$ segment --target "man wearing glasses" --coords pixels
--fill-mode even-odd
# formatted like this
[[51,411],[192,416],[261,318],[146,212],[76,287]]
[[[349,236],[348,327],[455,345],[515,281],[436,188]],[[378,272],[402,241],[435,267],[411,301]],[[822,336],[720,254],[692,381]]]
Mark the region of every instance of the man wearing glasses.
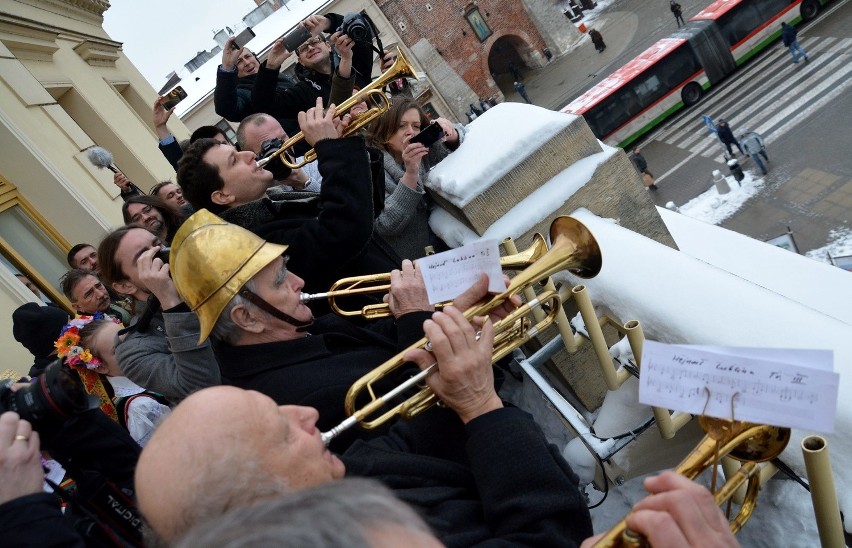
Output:
[[[312,15],[300,24],[313,35],[295,50],[298,59],[294,71],[298,81],[294,86],[287,88],[275,85],[282,64],[291,55],[280,38],[271,49],[265,65],[260,67],[252,98],[254,112],[264,112],[279,120],[287,131],[286,121],[294,120],[298,113],[314,106],[318,97],[323,99],[324,105],[328,106],[330,97],[349,97],[353,85],[363,87],[371,81],[373,55],[370,43],[354,41],[343,33],[335,32],[328,41],[323,36],[323,32],[333,32],[342,24],[343,16],[331,13],[326,15]],[[332,91],[333,79],[336,87],[346,89]]]
[[[252,107],[252,92],[259,69],[262,65],[254,53],[245,47],[239,48],[234,47],[234,37],[230,37],[223,48],[222,62],[218,69],[216,86],[214,92],[214,106],[217,114],[232,122],[239,122],[245,117],[256,112]],[[276,75],[272,86],[289,87],[295,84],[292,78],[285,74],[278,75],[276,70]]]

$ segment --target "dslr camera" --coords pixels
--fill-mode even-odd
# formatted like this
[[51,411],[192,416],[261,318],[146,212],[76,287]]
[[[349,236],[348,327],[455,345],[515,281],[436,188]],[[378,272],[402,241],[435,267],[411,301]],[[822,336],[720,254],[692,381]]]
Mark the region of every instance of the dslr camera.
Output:
[[[283,164],[282,156],[287,153],[282,153],[263,167],[273,173],[275,181],[282,181],[291,175],[292,169]],[[264,140],[261,145],[261,150],[256,156],[256,160],[259,161],[270,156],[280,149],[283,144],[282,140],[278,138]]]
[[99,402],[97,396],[90,396],[86,391],[78,375],[68,368],[62,366],[62,360],[58,359],[49,365],[41,375],[33,382],[15,392],[10,389],[13,381],[7,380],[0,383],[0,413],[13,410],[23,419],[31,423],[34,429],[57,426],[69,418],[85,411],[96,408]]
[[360,12],[352,12],[345,15],[342,24],[337,30],[342,33],[348,35],[354,42],[371,42],[373,35],[371,22],[364,11]]

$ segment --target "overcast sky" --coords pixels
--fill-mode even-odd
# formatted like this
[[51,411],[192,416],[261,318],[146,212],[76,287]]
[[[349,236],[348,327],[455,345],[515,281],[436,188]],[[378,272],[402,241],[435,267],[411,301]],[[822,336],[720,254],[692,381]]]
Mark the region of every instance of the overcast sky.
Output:
[[111,7],[104,13],[104,27],[113,39],[123,43],[124,52],[156,90],[164,84],[169,73],[178,70],[201,50],[210,50],[215,44],[213,37],[214,31],[229,26],[241,25],[242,17],[257,6],[252,0],[149,0],[142,2],[135,0],[110,0]]

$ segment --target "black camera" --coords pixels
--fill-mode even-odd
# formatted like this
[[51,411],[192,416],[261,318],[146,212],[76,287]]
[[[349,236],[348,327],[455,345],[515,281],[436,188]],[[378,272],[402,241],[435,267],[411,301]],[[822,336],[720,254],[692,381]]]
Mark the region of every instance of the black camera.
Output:
[[342,23],[338,31],[349,36],[354,42],[370,42],[373,37],[373,33],[371,29],[371,25],[369,20],[364,12],[353,12],[345,15]]
[[[282,153],[273,159],[264,166],[265,169],[273,173],[273,176],[276,181],[283,181],[292,174],[292,169],[286,166],[282,161],[282,156],[286,153]],[[278,138],[264,140],[261,145],[261,151],[256,155],[256,159],[259,161],[272,155],[279,150],[284,143]]]
[[8,380],[0,383],[0,413],[13,410],[23,419],[31,423],[35,431],[44,426],[55,426],[75,415],[97,407],[99,403],[98,398],[87,393],[78,375],[69,368],[62,365],[62,360],[58,359],[49,365],[42,374],[27,386],[14,392],[10,389],[14,381]]
[[169,259],[171,248],[162,244],[159,251],[155,254],[155,258],[161,259],[163,263],[169,263]]

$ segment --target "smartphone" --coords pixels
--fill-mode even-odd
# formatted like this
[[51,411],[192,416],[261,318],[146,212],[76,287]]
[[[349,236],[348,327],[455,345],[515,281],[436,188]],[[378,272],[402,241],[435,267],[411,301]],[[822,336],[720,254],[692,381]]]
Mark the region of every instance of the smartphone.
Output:
[[427,147],[430,147],[440,139],[446,135],[440,125],[436,122],[432,122],[427,127],[411,138],[410,143],[420,143]]
[[286,48],[290,52],[295,52],[298,47],[311,38],[311,33],[303,27],[298,26],[283,36],[283,42]]
[[237,35],[232,43],[232,48],[238,50],[243,48],[251,39],[255,37],[254,32],[249,26]]
[[162,105],[165,110],[169,110],[173,108],[180,102],[187,97],[187,94],[181,86],[177,86],[166,95],[166,99]]

